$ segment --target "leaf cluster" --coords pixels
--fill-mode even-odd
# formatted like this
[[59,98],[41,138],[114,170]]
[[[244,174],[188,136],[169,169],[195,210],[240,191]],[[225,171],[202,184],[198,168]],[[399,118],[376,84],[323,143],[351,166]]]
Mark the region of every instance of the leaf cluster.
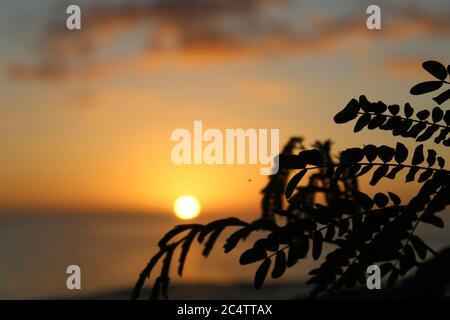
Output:
[[[322,263],[310,272],[309,284],[315,285],[311,296],[325,296],[336,290],[353,287],[366,281],[366,267],[372,264],[379,264],[388,286],[394,285],[397,279],[422,263],[434,250],[421,238],[415,234],[418,224],[425,223],[440,228],[445,227],[442,218],[438,215],[450,202],[450,175],[444,158],[435,150],[423,144],[428,141],[450,147],[450,112],[441,106],[450,98],[450,90],[445,90],[432,99],[439,105],[418,111],[408,102],[402,108],[395,104],[388,105],[381,101],[371,102],[364,96],[351,100],[333,119],[339,125],[355,120],[354,133],[364,129],[389,131],[394,137],[416,140],[417,145],[410,150],[399,140],[393,146],[368,144],[343,150],[337,162],[329,161],[319,149],[302,149],[298,154],[292,154],[293,145],[302,141],[296,137],[279,156],[280,174],[271,178],[263,202],[263,218],[250,223],[234,218],[220,219],[205,225],[195,224],[177,226],[166,234],[158,243],[159,251],[149,262],[140,275],[133,292],[133,298],[137,298],[145,282],[159,261],[162,265],[161,270],[153,285],[152,298],[167,297],[170,267],[175,251],[179,249],[178,273],[181,277],[188,252],[192,244],[196,242],[203,246],[203,255],[207,258],[224,229],[236,229],[226,238],[223,248],[225,254],[235,250],[238,244],[257,231],[265,231],[251,246],[240,255],[240,265],[259,264],[254,279],[255,288],[260,288],[268,276],[277,279],[303,259],[309,257]],[[304,190],[299,186],[309,173],[315,171],[325,172],[330,191],[344,177],[356,179],[365,175],[370,175],[369,185],[376,186],[383,179],[419,183],[419,189],[409,202],[403,203],[395,191],[377,192],[372,196],[355,188],[325,204],[306,205],[300,196]],[[423,67],[435,80],[422,82],[414,86],[410,92],[414,95],[430,93],[442,88],[446,84],[450,69],[435,61],[425,61]],[[274,214],[285,219],[287,223],[282,225],[267,217],[270,206]],[[288,201],[288,207],[283,206],[282,195]]]

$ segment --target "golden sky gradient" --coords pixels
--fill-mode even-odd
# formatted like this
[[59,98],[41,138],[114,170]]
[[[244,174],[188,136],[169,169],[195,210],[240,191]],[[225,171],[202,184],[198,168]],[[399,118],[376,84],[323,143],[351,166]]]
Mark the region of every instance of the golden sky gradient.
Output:
[[[259,165],[174,166],[170,160],[171,132],[178,128],[193,129],[193,120],[202,120],[206,128],[279,128],[282,145],[293,135],[305,136],[307,146],[318,139],[333,138],[336,150],[368,143],[394,145],[398,139],[385,132],[352,133],[352,126],[335,126],[332,117],[352,98],[365,93],[369,99],[395,103],[410,101],[414,106],[433,108],[430,97],[411,97],[408,92],[412,85],[429,77],[420,68],[421,61],[433,59],[449,64],[450,4],[446,1],[430,1],[423,8],[420,1],[381,1],[383,28],[378,31],[367,31],[365,24],[367,4],[360,1],[324,2],[317,6],[314,1],[277,0],[255,1],[219,0],[212,3],[199,0],[180,1],[78,1],[83,11],[83,30],[71,32],[65,30],[65,8],[57,1],[46,0],[38,6],[27,1],[5,1],[0,4],[0,84],[0,208],[122,209],[149,212],[169,212],[175,199],[184,193],[199,197],[205,214],[259,213],[260,192],[268,178],[259,175]],[[415,186],[384,184],[406,198]],[[449,153],[438,147],[440,154]]]

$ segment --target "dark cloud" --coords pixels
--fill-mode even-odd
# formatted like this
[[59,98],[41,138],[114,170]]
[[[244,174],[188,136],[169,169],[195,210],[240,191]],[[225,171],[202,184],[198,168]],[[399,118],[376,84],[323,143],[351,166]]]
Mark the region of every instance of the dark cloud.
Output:
[[[326,53],[337,47],[342,40],[358,36],[376,39],[402,40],[423,35],[448,36],[450,32],[449,12],[434,14],[420,12],[410,9],[396,14],[395,19],[383,25],[382,31],[369,31],[365,25],[365,14],[337,18],[333,20],[329,18],[314,24],[313,31],[305,31],[290,20],[281,19],[266,12],[275,6],[289,12],[290,4],[296,1],[284,0],[158,0],[144,3],[134,3],[128,2],[117,5],[94,5],[83,10],[83,30],[79,32],[66,32],[63,21],[53,23],[44,43],[42,54],[44,62],[37,65],[15,65],[10,68],[10,75],[17,79],[59,79],[77,74],[84,76],[100,74],[94,70],[102,69],[101,74],[107,73],[108,65],[100,67],[86,61],[103,49],[112,41],[124,34],[140,27],[148,31],[146,43],[134,57],[141,60],[150,59],[152,64],[158,64],[158,59],[168,53],[188,63],[201,60],[204,62],[233,59],[252,58],[277,54]],[[88,68],[93,70],[82,70]]]

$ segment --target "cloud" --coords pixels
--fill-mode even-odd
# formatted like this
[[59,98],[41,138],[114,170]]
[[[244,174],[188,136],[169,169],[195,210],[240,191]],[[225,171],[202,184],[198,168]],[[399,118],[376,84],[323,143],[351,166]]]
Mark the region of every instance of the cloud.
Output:
[[[152,41],[147,46],[153,50],[158,50],[173,45],[180,47],[188,47],[192,45],[208,43],[224,43],[228,41],[235,42],[244,29],[246,33],[253,29],[257,29],[260,22],[258,18],[259,12],[268,6],[285,3],[287,0],[183,0],[157,0],[144,3],[125,2],[118,5],[94,5],[84,10],[83,23],[84,29],[81,36],[71,36],[74,32],[67,31],[62,27],[63,21],[54,22],[51,26],[49,36],[47,40],[49,51],[56,53],[71,53],[75,51],[88,53],[100,49],[117,36],[137,27],[147,24]],[[230,27],[230,23],[238,23],[238,26]],[[168,38],[177,42],[169,44]]]
[[[146,3],[135,3],[127,2],[117,5],[95,5],[84,10],[83,23],[83,30],[79,32],[66,31],[61,21],[51,24],[44,43],[41,62],[27,65],[19,63],[12,65],[8,70],[9,75],[16,80],[38,79],[55,80],[78,78],[93,78],[110,74],[118,71],[137,72],[159,68],[165,65],[196,66],[221,63],[245,59],[270,58],[280,55],[330,53],[346,40],[351,40],[359,37],[372,40],[386,39],[396,41],[416,38],[422,36],[448,36],[450,32],[449,11],[438,14],[426,13],[411,9],[396,12],[395,19],[385,22],[381,31],[369,31],[365,25],[365,15],[354,15],[311,22],[314,26],[304,31],[299,25],[294,23],[295,19],[284,19],[267,13],[274,7],[288,14],[294,0],[157,0]],[[118,53],[111,59],[105,60],[99,59],[104,51],[110,50],[114,41],[122,40],[122,46],[131,46],[127,38],[131,33],[143,31],[145,35],[132,53],[124,56]]]
[[431,60],[442,61],[446,61],[445,56],[438,54],[430,53],[429,55],[417,56],[406,55],[398,54],[394,54],[388,57],[385,62],[385,70],[396,75],[409,78],[413,77],[416,79],[424,80],[429,76],[431,81],[432,78],[421,66],[424,61]]
[[422,68],[420,68],[422,62],[428,59],[425,57],[415,57],[403,55],[396,54],[387,58],[385,62],[385,67],[386,71],[388,71],[397,75],[408,77],[414,76],[415,77],[419,77],[424,78],[424,72]]

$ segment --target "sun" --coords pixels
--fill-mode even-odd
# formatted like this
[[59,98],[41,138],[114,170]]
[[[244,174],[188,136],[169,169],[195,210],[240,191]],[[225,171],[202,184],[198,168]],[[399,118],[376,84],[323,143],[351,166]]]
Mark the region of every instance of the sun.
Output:
[[201,206],[199,201],[196,197],[189,195],[185,195],[178,197],[174,203],[174,211],[177,217],[181,219],[186,220],[192,219],[196,217],[200,214]]

